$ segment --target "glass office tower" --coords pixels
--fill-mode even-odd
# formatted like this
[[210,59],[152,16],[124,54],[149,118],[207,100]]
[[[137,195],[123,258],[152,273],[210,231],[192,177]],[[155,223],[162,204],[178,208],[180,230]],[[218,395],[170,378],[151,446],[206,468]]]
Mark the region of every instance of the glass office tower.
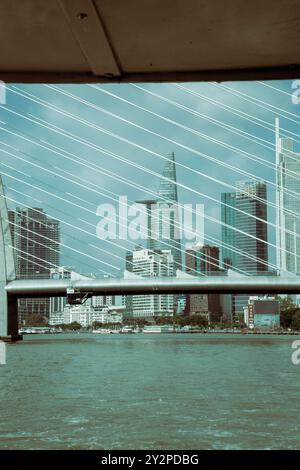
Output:
[[176,170],[175,155],[173,152],[169,157],[169,161],[166,161],[162,176],[159,185],[157,200],[150,200],[136,201],[144,205],[147,212],[148,235],[147,242],[147,248],[150,250],[171,250],[174,260],[174,275],[177,269],[182,269],[181,242],[180,217],[178,202],[178,197],[176,177]]
[[277,266],[280,271],[286,271],[297,274],[300,274],[300,153],[294,152],[294,142],[292,138],[279,138],[279,120],[276,118],[276,155],[277,177],[276,221],[277,229],[276,237],[277,251]]
[[236,202],[236,227],[238,231],[236,233],[236,246],[239,250],[236,255],[236,267],[240,270],[250,274],[256,274],[268,271],[267,218],[267,191],[265,182],[250,181],[237,183]]
[[236,226],[236,195],[235,191],[230,193],[221,193],[221,223],[222,221],[221,234],[222,243],[221,256],[222,264],[225,269],[236,267],[236,254],[235,250],[236,244],[236,231],[231,228]]

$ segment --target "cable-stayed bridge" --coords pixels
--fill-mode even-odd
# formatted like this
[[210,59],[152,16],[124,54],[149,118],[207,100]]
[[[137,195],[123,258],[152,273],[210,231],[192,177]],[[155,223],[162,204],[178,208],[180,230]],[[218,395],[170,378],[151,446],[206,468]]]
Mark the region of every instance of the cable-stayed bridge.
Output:
[[[258,175],[235,163],[215,156],[193,142],[186,144],[175,136],[167,134],[164,128],[154,130],[93,103],[59,87],[46,85],[46,90],[90,110],[101,113],[163,142],[179,148],[182,152],[214,166],[211,171],[201,166],[189,164],[184,157],[175,166],[195,178],[195,185],[179,180],[174,187],[174,172],[160,173],[148,168],[144,162],[153,157],[170,166],[170,158],[148,146],[147,142],[142,145],[131,136],[124,138],[116,128],[115,132],[92,123],[81,116],[56,105],[13,84],[9,91],[16,98],[26,100],[82,127],[84,138],[59,126],[32,114],[24,113],[8,104],[2,111],[7,115],[48,131],[51,136],[61,135],[66,143],[76,144],[72,152],[28,133],[26,127],[21,131],[5,122],[1,130],[11,144],[1,141],[1,172],[8,181],[13,180],[14,186],[9,188],[9,196],[5,197],[2,185],[0,189],[1,209],[0,277],[1,287],[1,336],[17,337],[17,298],[65,296],[70,288],[81,295],[117,295],[185,293],[299,293],[298,276],[250,276],[251,264],[259,265],[266,274],[269,270],[275,273],[278,267],[267,255],[267,247],[285,255],[297,266],[300,261],[298,224],[300,219],[299,209],[299,155],[292,150],[292,141],[299,143],[298,134],[282,127],[284,138],[279,139],[279,125],[277,131],[276,145],[262,138],[180,104],[175,97],[168,98],[151,90],[132,84],[132,91],[145,94],[167,106],[213,123],[225,131],[247,140],[245,149],[231,145],[231,140],[208,134],[182,124],[176,119],[171,119],[103,88],[91,85],[87,90],[96,94],[115,99],[135,110],[140,111],[181,132],[203,139],[208,143],[233,153],[240,159],[244,158],[257,165]],[[215,236],[215,231],[205,232],[205,241],[237,255],[245,261],[236,264],[235,277],[217,276],[187,278],[157,277],[138,279],[119,279],[115,273],[113,279],[93,279],[76,281],[47,279],[16,280],[14,257],[28,261],[28,254],[23,247],[12,242],[9,231],[16,224],[10,220],[5,201],[20,205],[24,204],[23,195],[38,202],[39,193],[48,198],[44,205],[56,211],[53,217],[73,234],[66,234],[63,241],[55,242],[44,235],[39,235],[39,241],[33,240],[35,233],[30,223],[35,221],[26,211],[28,223],[17,236],[40,247],[51,246],[49,250],[58,253],[61,247],[76,254],[75,260],[80,256],[99,264],[104,269],[96,269],[106,275],[111,275],[111,270],[120,270],[113,260],[124,263],[125,256],[120,256],[112,248],[125,249],[116,241],[107,239],[105,247],[85,242],[91,237],[96,238],[95,225],[79,217],[66,218],[67,212],[73,215],[75,210],[95,215],[92,202],[76,191],[87,191],[101,196],[111,203],[118,203],[118,190],[112,191],[84,177],[84,171],[78,171],[78,166],[91,174],[126,185],[126,189],[133,189],[145,193],[154,201],[159,197],[163,203],[169,203],[169,185],[221,207],[221,211],[234,211],[239,223],[225,220],[208,211],[204,214],[205,221],[230,231],[240,240],[235,246],[222,237],[222,241]],[[141,180],[102,167],[77,154],[77,146],[83,146],[85,152],[95,151],[132,171],[140,171],[147,177],[160,178],[164,190],[159,194]],[[238,113],[239,119],[244,119],[273,133],[275,125],[264,120],[256,121],[256,117],[179,84],[172,86],[173,94],[179,92],[218,107],[227,112]],[[272,173],[284,174],[277,164],[248,148],[248,142],[255,143],[270,153],[277,152],[279,161],[283,161],[285,179],[280,188],[281,200],[267,200],[266,193],[257,191],[258,184],[273,191],[278,190],[278,182],[274,180]],[[118,154],[87,139],[85,131],[94,132],[97,138],[103,134],[144,154],[138,164],[128,159],[122,148]],[[212,84],[213,89],[231,94],[256,106],[297,124],[294,114],[277,108],[224,85]],[[225,200],[219,200],[214,193],[203,189],[199,181],[205,181],[210,189],[218,185],[223,186],[229,195],[233,191],[242,196],[234,208]],[[30,256],[29,262],[38,268],[57,268],[60,261],[44,261],[38,251]],[[284,226],[280,218],[274,223],[261,209],[268,209],[277,213],[279,209],[292,222]],[[226,179],[224,171],[240,175],[253,183],[240,185],[237,192],[234,182]],[[73,186],[73,193],[49,186],[50,176]],[[25,143],[48,154],[43,160],[23,150]],[[281,245],[268,238],[267,229],[280,231],[283,240]],[[19,164],[43,173],[43,180],[38,180],[35,175],[22,172]],[[70,166],[70,171],[56,166],[50,159],[53,155]],[[48,200],[66,204],[68,209],[64,211],[48,204]],[[278,93],[289,93],[262,82],[263,87]],[[127,228],[127,219],[120,212],[119,227]],[[284,262],[285,272],[300,272]],[[220,267],[214,258],[207,256],[211,266]],[[160,250],[169,249],[169,242],[162,241]],[[185,252],[177,242],[177,251],[182,256]],[[251,209],[249,201],[259,208],[256,212]],[[18,196],[12,197],[12,191],[23,196],[18,201]],[[66,238],[67,236],[77,243],[71,245]],[[128,239],[134,250],[137,243]],[[198,215],[197,210],[190,209],[192,215]],[[248,249],[253,244],[261,249]],[[133,202],[126,198],[126,207]],[[86,223],[83,229],[78,221]],[[288,237],[293,243],[285,243]],[[262,170],[266,172],[262,181]],[[288,198],[291,204],[285,205]],[[105,254],[97,256],[99,251]]]
[[236,293],[279,293],[290,294],[300,293],[300,277],[294,276],[289,277],[271,276],[254,276],[236,275],[232,277],[224,276],[211,276],[195,277],[191,276],[183,278],[168,277],[141,279],[89,279],[73,281],[65,279],[16,280],[14,256],[6,202],[2,183],[0,178],[0,238],[0,338],[13,341],[21,338],[18,333],[18,316],[17,307],[18,299],[23,298],[69,296],[71,290],[75,295],[83,297],[94,295],[172,294],[194,293]]

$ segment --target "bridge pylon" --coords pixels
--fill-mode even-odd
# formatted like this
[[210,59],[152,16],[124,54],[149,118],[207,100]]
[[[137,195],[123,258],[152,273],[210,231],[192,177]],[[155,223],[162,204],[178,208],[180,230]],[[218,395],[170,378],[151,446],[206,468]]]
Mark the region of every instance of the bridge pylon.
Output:
[[8,212],[1,175],[0,176],[0,340],[9,341],[15,341],[23,338],[18,333],[18,319],[17,298],[14,296],[7,293],[5,288],[8,281],[15,280],[16,276],[15,264],[10,227],[9,225]]

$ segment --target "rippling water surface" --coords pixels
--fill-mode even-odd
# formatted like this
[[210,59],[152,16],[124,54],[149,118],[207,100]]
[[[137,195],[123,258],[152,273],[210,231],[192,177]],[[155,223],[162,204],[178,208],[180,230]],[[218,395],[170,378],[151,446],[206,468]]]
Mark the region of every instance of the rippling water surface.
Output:
[[299,414],[300,392],[300,367],[291,363],[291,345],[295,337],[224,335],[163,335],[121,335],[63,334],[26,336],[23,342],[7,346],[7,366],[0,366],[0,448],[5,449],[237,449],[300,449],[300,427]]

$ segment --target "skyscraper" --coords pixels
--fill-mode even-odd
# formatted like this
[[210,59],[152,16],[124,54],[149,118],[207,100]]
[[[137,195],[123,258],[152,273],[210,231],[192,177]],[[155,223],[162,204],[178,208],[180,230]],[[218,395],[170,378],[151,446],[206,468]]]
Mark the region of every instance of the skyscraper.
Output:
[[[236,227],[239,232],[236,232],[236,246],[237,250],[236,257],[236,268],[245,273],[253,275],[264,274],[268,274],[268,247],[267,242],[268,238],[267,229],[267,199],[266,184],[262,182],[251,181],[237,183],[236,202]],[[234,318],[243,315],[244,306],[248,304],[249,295],[235,295],[233,300]]]
[[280,138],[279,125],[279,121],[277,117],[276,122],[276,164],[277,168],[276,219],[276,224],[277,266],[280,271],[288,271],[296,274],[300,274],[300,206],[299,202],[300,192],[300,153],[294,152],[294,141],[290,138]]
[[[222,243],[221,252],[221,262],[224,269],[232,269],[236,268],[236,229],[236,192],[231,192],[229,193],[221,193],[221,239]],[[227,318],[227,319],[232,320],[235,314],[235,296],[231,294],[228,294],[220,296],[220,301],[223,312]]]
[[236,195],[235,191],[230,193],[221,193],[221,220],[222,224],[221,229],[221,235],[222,243],[221,256],[222,264],[225,269],[232,268],[236,267],[236,253],[235,249],[236,245],[236,231],[232,227],[236,228]]
[[9,218],[16,261],[16,274],[18,279],[30,279],[38,277],[50,278],[50,268],[58,265],[60,256],[59,249],[59,243],[60,237],[58,221],[47,217],[43,209],[37,208],[31,208],[23,209],[17,208],[16,211],[9,210]]
[[176,173],[175,154],[172,153],[165,165],[159,185],[158,194],[158,199],[152,200],[136,201],[144,205],[147,211],[148,231],[147,248],[150,250],[171,250],[174,260],[174,274],[176,274],[176,269],[182,269],[181,244],[181,236],[177,186]]
[[236,268],[245,273],[255,274],[268,271],[268,247],[267,242],[268,238],[267,229],[267,199],[266,184],[262,182],[253,181],[237,182],[237,189],[236,193],[222,193],[221,198],[222,203],[221,210],[222,232],[222,262],[224,268]]
[[267,218],[267,195],[265,182],[250,181],[237,183],[236,202],[236,229],[240,231],[236,231],[236,246],[239,250],[236,255],[236,268],[249,274],[255,274],[268,271]]
[[[20,279],[37,279],[50,278],[50,270],[59,264],[60,254],[60,230],[58,221],[48,217],[42,208],[29,208],[23,209],[9,210],[9,219],[15,256],[16,266],[16,276]],[[50,298],[22,299],[19,302],[19,318],[26,321],[26,317],[31,314],[38,314],[49,317],[50,309]]]
[[[235,268],[245,274],[257,275],[261,273],[267,274],[268,268],[267,200],[266,184],[262,182],[253,181],[237,182],[237,189],[235,193],[223,193],[221,197],[222,204],[221,211],[222,229],[222,261],[224,269]],[[233,295],[231,299],[232,309],[232,313],[235,318],[243,313],[243,308],[248,302],[248,295]],[[230,296],[223,296],[224,301],[230,300]]]
[[175,153],[173,152],[169,157],[169,161],[166,162],[164,167],[162,180],[160,180],[159,189],[159,196],[171,202],[178,202],[178,197],[176,179]]

